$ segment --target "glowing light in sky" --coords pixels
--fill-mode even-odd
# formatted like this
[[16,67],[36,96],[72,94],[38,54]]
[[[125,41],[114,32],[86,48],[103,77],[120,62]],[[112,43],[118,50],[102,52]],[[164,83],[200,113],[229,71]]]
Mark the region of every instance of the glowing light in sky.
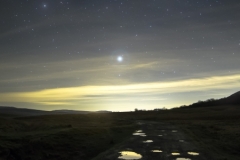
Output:
[[122,62],[123,61],[123,57],[122,56],[118,56],[117,58],[118,62]]
[[[63,106],[69,106],[74,105],[78,106],[80,102],[87,104],[87,103],[98,106],[98,109],[102,107],[106,107],[106,104],[113,102],[115,103],[111,104],[111,109],[113,111],[113,106],[122,105],[127,105],[128,101],[132,101],[136,104],[144,106],[144,107],[156,104],[156,101],[160,101],[165,99],[158,98],[162,95],[168,93],[181,93],[192,91],[210,91],[216,89],[233,88],[240,87],[239,80],[240,82],[240,74],[230,75],[215,77],[211,77],[195,79],[178,80],[178,81],[153,82],[133,84],[119,85],[106,85],[84,86],[71,87],[67,88],[62,88],[48,89],[29,92],[0,93],[0,103],[5,102],[24,102],[37,104]],[[140,96],[144,94],[145,99],[149,101],[146,106],[141,102],[139,102],[139,97],[135,100],[136,96]],[[104,102],[105,104],[104,106],[100,106],[98,102]],[[154,95],[158,95],[157,99],[155,99]],[[114,102],[120,102],[122,103],[117,104]],[[127,111],[132,107],[128,107]],[[127,100],[127,103],[123,102]]]

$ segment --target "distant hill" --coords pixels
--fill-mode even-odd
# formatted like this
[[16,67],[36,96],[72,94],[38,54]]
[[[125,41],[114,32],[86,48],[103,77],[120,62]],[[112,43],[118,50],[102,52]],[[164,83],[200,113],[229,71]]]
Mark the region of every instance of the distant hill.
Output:
[[96,111],[96,113],[111,113],[113,111],[101,110],[100,111]]
[[1,115],[16,116],[35,116],[44,115],[67,114],[83,114],[90,113],[87,111],[82,111],[66,110],[59,110],[47,111],[31,109],[21,108],[12,107],[4,106],[0,106],[0,113]]
[[68,110],[65,109],[61,110],[55,110],[51,111],[51,113],[55,113],[58,114],[56,113],[65,114],[85,114],[90,113],[90,111],[86,111],[72,110]]
[[32,109],[20,108],[5,106],[0,106],[0,116],[31,116],[48,115],[65,114],[80,114],[97,113],[108,113],[112,111],[98,111],[94,112],[92,111],[88,111],[70,110],[65,109],[59,110],[48,111],[38,110]]
[[81,114],[96,113],[110,113],[111,111],[104,110],[96,111],[87,111],[75,110],[71,110],[63,109],[61,110],[55,110],[51,111],[51,113],[55,113],[58,114],[56,113],[67,114]]
[[220,99],[219,102],[222,103],[227,104],[240,105],[240,91],[238,92],[237,92],[233,94],[226,98]]
[[17,116],[29,116],[44,115],[45,115],[50,113],[47,111],[36,110],[32,109],[20,108],[12,107],[4,106],[0,106],[0,114],[3,115],[8,115],[12,116],[10,115]]
[[238,92],[237,92],[227,97],[215,100],[216,99],[209,99],[205,101],[199,101],[188,106],[183,106],[180,108],[185,107],[205,107],[214,106],[229,105],[240,105],[240,91]]

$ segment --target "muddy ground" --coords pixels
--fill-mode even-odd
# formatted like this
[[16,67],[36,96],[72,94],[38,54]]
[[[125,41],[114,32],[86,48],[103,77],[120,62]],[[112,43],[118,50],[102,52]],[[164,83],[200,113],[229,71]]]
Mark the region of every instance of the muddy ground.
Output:
[[[132,159],[151,160],[155,160],[159,159],[164,160],[206,160],[208,159],[205,153],[195,146],[193,140],[185,136],[183,132],[173,125],[169,123],[154,122],[138,121],[139,129],[134,133],[142,133],[144,136],[137,135],[133,135],[122,143],[103,153],[102,153],[92,160],[115,160],[124,159],[124,156],[119,152],[126,151],[134,152],[140,155],[134,158],[129,157],[125,157],[125,159]],[[188,153],[191,152],[197,153],[200,155],[192,155]],[[147,140],[152,140],[153,142],[146,143]],[[159,152],[152,152],[152,150],[156,150]]]

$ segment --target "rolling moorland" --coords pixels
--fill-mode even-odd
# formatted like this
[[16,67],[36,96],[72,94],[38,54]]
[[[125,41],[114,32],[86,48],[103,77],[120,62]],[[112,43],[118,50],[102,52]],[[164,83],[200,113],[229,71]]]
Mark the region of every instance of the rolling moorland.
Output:
[[123,112],[88,112],[70,111],[66,110],[62,111],[50,111],[52,112],[24,109],[20,109],[12,107],[0,107],[0,159],[7,159],[11,160],[24,159],[52,159],[81,159],[88,160],[92,159],[101,153],[120,144],[132,134],[137,129],[136,121],[142,120],[147,121],[164,122],[175,125],[182,130],[185,134],[193,139],[196,146],[200,148],[213,160],[239,160],[240,154],[240,91],[230,96],[217,100],[211,99],[204,101],[200,101],[188,106],[183,106],[169,110],[147,111]]

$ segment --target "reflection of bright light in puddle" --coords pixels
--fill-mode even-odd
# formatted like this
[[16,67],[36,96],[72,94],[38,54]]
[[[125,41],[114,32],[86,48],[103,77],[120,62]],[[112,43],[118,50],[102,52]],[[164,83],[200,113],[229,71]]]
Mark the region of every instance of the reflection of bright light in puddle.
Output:
[[188,152],[189,155],[194,155],[195,156],[200,154],[196,152],[195,152]]
[[121,153],[121,156],[118,157],[118,159],[133,160],[131,159],[140,159],[143,157],[141,155],[135,152],[127,151],[123,151],[118,153]]
[[170,154],[175,155],[179,155],[181,154],[177,152],[173,152]]
[[162,152],[162,150],[152,150],[152,152]]
[[145,137],[146,136],[145,133],[141,133],[144,131],[140,130],[136,130],[138,131],[134,131],[136,132],[132,134],[135,135],[137,135]]
[[172,132],[179,132],[176,130],[172,130]]
[[189,158],[176,158],[176,160],[192,160]]
[[145,136],[144,135],[146,134],[144,133],[133,133],[133,135]]
[[154,141],[152,140],[145,140],[147,141],[143,141],[143,143],[150,143]]

